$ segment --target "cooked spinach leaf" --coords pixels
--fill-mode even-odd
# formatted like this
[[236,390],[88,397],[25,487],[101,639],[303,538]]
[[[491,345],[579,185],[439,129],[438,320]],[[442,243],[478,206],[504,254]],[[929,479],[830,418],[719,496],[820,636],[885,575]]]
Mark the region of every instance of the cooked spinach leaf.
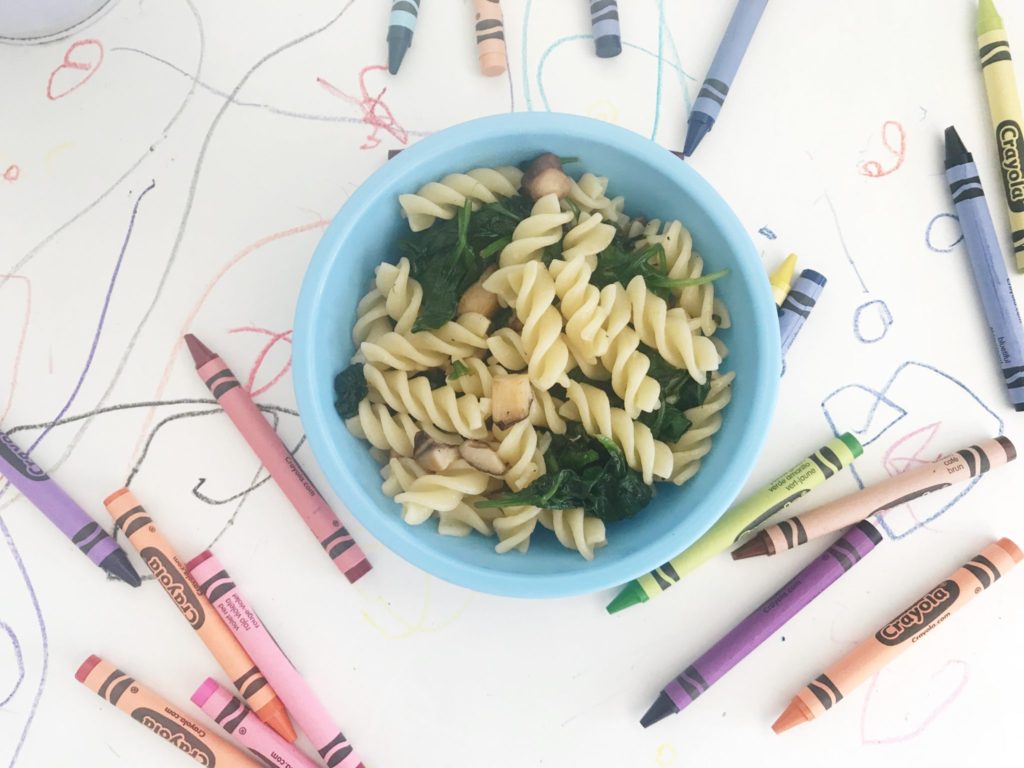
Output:
[[364,376],[362,364],[352,364],[336,376],[334,381],[335,401],[335,407],[341,418],[348,419],[358,414],[359,403],[368,395],[368,387]]
[[627,285],[636,276],[642,276],[648,288],[652,293],[664,299],[669,299],[673,288],[700,285],[714,281],[728,274],[727,269],[693,278],[668,278],[668,267],[664,249],[660,244],[655,243],[636,250],[631,250],[631,242],[624,236],[617,238],[603,251],[598,256],[597,266],[592,277],[592,282],[600,288],[615,282]]
[[452,371],[447,377],[447,381],[454,381],[470,373],[470,369],[460,360],[454,360],[452,366]]

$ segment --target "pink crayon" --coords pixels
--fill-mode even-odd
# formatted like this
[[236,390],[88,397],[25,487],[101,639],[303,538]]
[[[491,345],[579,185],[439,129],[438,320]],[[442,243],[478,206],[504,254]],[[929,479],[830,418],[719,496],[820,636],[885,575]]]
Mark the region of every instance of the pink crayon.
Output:
[[360,758],[307,683],[293,666],[259,618],[241,594],[233,581],[216,557],[210,551],[204,551],[190,562],[187,566],[200,590],[219,613],[229,628],[275,690],[296,723],[313,744],[327,768],[363,768]]
[[192,695],[191,700],[237,741],[268,765],[284,768],[316,768],[316,764],[312,761],[296,746],[287,742],[272,729],[264,724],[248,707],[212,678],[208,678]]
[[208,348],[192,334],[187,334],[184,338],[195,363],[197,372],[216,399],[332,560],[350,582],[355,582],[371,569],[371,565],[358,545],[277,435],[275,431],[223,360]]

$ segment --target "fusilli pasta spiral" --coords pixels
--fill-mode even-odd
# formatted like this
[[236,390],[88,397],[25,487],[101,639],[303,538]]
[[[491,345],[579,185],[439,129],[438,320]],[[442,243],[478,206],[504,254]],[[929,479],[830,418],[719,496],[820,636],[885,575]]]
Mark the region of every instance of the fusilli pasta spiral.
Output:
[[376,268],[375,287],[385,299],[385,311],[395,323],[395,331],[403,334],[410,331],[415,321],[422,302],[423,290],[418,281],[410,277],[410,264],[407,258],[402,257],[397,264],[383,263]]
[[559,542],[566,548],[576,550],[587,560],[593,560],[595,549],[607,543],[604,521],[592,516],[586,516],[582,508],[560,510],[543,510],[539,516],[539,522],[546,528],[554,532]]
[[506,327],[497,330],[488,337],[487,345],[492,357],[492,361],[510,371],[518,371],[527,368],[527,354],[520,334],[510,328]]
[[504,267],[522,264],[528,261],[540,259],[545,248],[560,241],[562,237],[562,226],[572,219],[572,213],[561,211],[557,197],[552,193],[537,200],[532,209],[531,215],[520,222],[515,228],[511,241],[502,251],[499,258],[499,266]]
[[502,508],[503,516],[494,519],[492,525],[500,541],[495,548],[495,552],[502,553],[515,549],[525,553],[528,549],[531,535],[535,529],[542,510],[538,507],[530,506]]
[[383,451],[393,451],[403,457],[411,457],[414,452],[414,443],[417,432],[424,431],[438,443],[455,444],[459,442],[458,437],[444,432],[429,424],[419,425],[406,413],[392,413],[384,403],[371,403],[367,397],[360,402],[358,414],[346,421],[346,425],[355,436],[367,440],[374,447]]
[[375,287],[360,299],[356,311],[356,320],[352,333],[352,338],[357,347],[364,341],[375,339],[392,330],[392,324],[387,314],[385,297]]
[[384,371],[368,363],[364,368],[364,375],[371,392],[371,399],[375,395],[381,399],[394,411],[408,414],[422,424],[429,424],[445,432],[454,432],[466,438],[477,439],[487,437],[487,428],[484,422],[489,415],[491,401],[467,394],[458,397],[454,389],[447,385],[432,390],[429,381],[423,376],[410,378],[405,371]]
[[710,451],[712,435],[719,431],[722,421],[721,412],[731,399],[731,384],[736,375],[733,371],[722,375],[711,375],[708,393],[702,405],[687,410],[683,413],[691,422],[691,427],[671,446],[673,463],[671,480],[679,486],[692,477],[699,469],[701,459]]
[[658,407],[661,390],[660,383],[646,375],[650,367],[650,359],[638,350],[640,339],[636,332],[629,327],[620,332],[601,359],[604,366],[611,371],[611,382],[613,390],[623,400],[625,412],[633,419],[638,418],[641,412],[654,410]]
[[413,525],[424,523],[436,512],[451,512],[468,496],[476,496],[486,492],[490,477],[458,460],[442,473],[424,474],[416,478],[407,489],[395,496],[395,501],[403,506],[402,516],[404,521]]
[[536,430],[528,420],[523,420],[512,426],[501,436],[496,451],[507,467],[504,477],[506,484],[514,493],[527,487],[545,472],[545,465]]
[[430,182],[419,189],[416,194],[404,194],[399,196],[399,203],[414,233],[430,227],[436,219],[452,219],[469,199],[475,211],[482,204],[495,202],[499,199],[514,196],[518,191],[522,178],[522,173],[519,169],[510,166],[494,168],[482,168],[446,176],[439,182]]
[[468,313],[453,321],[449,321],[436,330],[411,333],[388,332],[360,344],[360,352],[366,361],[382,366],[405,371],[424,370],[441,366],[453,358],[458,359],[474,355],[479,351],[487,348],[487,333],[490,322],[487,317],[474,313]]

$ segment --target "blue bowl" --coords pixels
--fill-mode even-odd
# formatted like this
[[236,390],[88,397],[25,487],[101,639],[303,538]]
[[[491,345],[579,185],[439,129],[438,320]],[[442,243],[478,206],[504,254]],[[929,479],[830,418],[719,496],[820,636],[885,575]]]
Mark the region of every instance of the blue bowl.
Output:
[[[776,311],[766,277],[750,238],[729,206],[690,166],[657,145],[628,130],[588,118],[553,113],[518,113],[479,119],[441,131],[408,148],[369,177],[349,199],[325,233],[309,265],[299,297],[293,335],[294,382],[301,419],[316,458],[336,492],[364,526],[393,552],[433,575],[471,589],[509,596],[540,598],[588,593],[620,585],[658,566],[694,542],[734,501],[762,448],[776,401],[780,370],[779,337]],[[376,263],[395,258],[397,240],[408,232],[396,198],[454,171],[522,162],[542,152],[581,158],[570,170],[583,169],[610,178],[610,194],[625,196],[627,213],[667,219],[679,218],[688,227],[709,271],[729,268],[730,274],[715,285],[730,310],[734,327],[719,333],[731,351],[723,367],[736,372],[732,401],[724,413],[724,422],[699,473],[682,487],[659,483],[656,499],[635,518],[608,525],[608,542],[591,563],[560,545],[552,534],[538,526],[527,553],[494,553],[495,540],[475,535],[459,538],[438,535],[432,522],[412,527],[401,520],[398,505],[380,491],[379,467],[368,453],[368,445],[350,434],[334,410],[333,379],[353,354],[351,335],[358,299],[368,290]]]

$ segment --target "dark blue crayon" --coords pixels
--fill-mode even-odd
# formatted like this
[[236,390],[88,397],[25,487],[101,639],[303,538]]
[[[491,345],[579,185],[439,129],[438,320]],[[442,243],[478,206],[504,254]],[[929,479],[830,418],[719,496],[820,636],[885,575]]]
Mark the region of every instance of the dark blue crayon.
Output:
[[946,176],[962,231],[975,281],[994,342],[1011,402],[1017,411],[1024,411],[1024,333],[1019,312],[976,165],[954,127],[948,127],[945,133],[946,153],[945,160]]
[[765,8],[769,0],[739,0],[736,8],[688,119],[688,128],[683,151],[684,156],[691,156],[704,137],[713,127]]
[[778,310],[781,344],[781,353],[784,358],[799,333],[811,311],[813,310],[822,291],[827,282],[827,278],[814,270],[805,269],[800,274],[783,303]]
[[387,37],[388,49],[388,65],[389,71],[392,75],[397,74],[405,55],[411,45],[418,17],[420,0],[393,0]]
[[590,0],[590,7],[593,35],[595,43],[596,55],[601,58],[610,58],[618,56],[622,50],[620,26],[617,0]]

